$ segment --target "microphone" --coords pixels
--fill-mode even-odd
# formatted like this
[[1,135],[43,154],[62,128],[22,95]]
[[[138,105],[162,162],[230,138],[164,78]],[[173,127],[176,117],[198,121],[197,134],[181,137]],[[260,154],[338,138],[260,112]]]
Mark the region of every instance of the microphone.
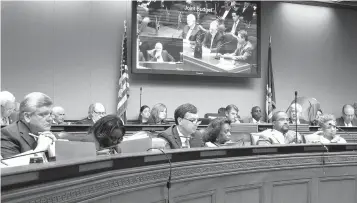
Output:
[[233,40],[226,42],[222,44],[218,47],[217,46],[217,50],[216,54],[215,59],[220,59],[220,57],[218,55],[219,52],[221,47],[227,44],[232,42]]
[[142,96],[142,87],[140,87],[140,97],[139,101],[140,99],[140,103],[139,110],[141,108],[141,104]]
[[343,132],[347,133],[348,136],[351,136],[349,132],[344,130],[341,128],[337,126],[330,123],[329,124],[329,125],[334,127]]
[[298,119],[297,108],[297,96],[298,94],[296,90],[295,92],[295,114],[296,118],[295,125],[295,131],[296,129],[295,134],[297,144],[298,142],[298,134],[297,136],[298,132],[297,123]]
[[168,179],[166,183],[166,186],[168,190],[168,199],[167,203],[170,203],[170,193],[171,183],[172,171],[172,167],[171,160],[168,156],[162,149],[156,148],[149,148],[147,151],[154,149],[160,150],[159,151],[163,154],[164,154],[169,164],[169,175]]

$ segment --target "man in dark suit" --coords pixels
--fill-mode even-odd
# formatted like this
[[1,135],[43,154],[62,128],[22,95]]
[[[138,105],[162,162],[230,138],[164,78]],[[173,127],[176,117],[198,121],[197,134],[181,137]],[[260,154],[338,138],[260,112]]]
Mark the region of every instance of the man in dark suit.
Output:
[[13,123],[8,126],[1,129],[1,156],[5,158],[9,157],[23,153],[30,153],[44,151],[48,150],[50,146],[57,138],[50,132],[51,128],[52,120],[51,112],[52,106],[52,100],[46,95],[42,93],[35,92],[27,95],[20,105],[20,120]]
[[223,39],[223,35],[218,29],[219,24],[218,21],[212,21],[210,25],[209,32],[207,32],[203,41],[203,46],[209,49],[210,49],[211,52],[215,53],[221,46]]
[[239,31],[246,28],[245,23],[243,21],[243,17],[241,16],[239,16],[238,12],[232,12],[232,16],[233,22],[231,26],[226,29],[226,32],[228,32],[235,35],[236,37],[238,33],[238,31]]
[[154,50],[150,50],[148,51],[149,61],[158,62],[175,62],[175,59],[165,50],[163,50],[163,45],[159,42],[155,44],[155,48]]
[[1,92],[0,93],[1,112],[0,126],[1,125],[8,125],[13,122],[11,119],[11,114],[15,111],[16,107],[15,98],[12,93],[11,93],[7,91],[3,91]]
[[243,20],[248,24],[252,21],[253,17],[254,9],[250,4],[249,2],[244,2],[244,6],[239,9],[240,15],[243,16]]
[[339,126],[346,126],[348,127],[357,126],[357,119],[355,117],[355,111],[353,106],[348,104],[347,104],[343,106],[342,111],[342,117],[336,119],[336,125]]
[[252,123],[257,124],[266,123],[261,120],[262,119],[261,108],[259,106],[255,106],[251,109],[251,113],[252,117],[248,119],[249,120],[245,123]]
[[234,5],[231,5],[231,1],[230,0],[226,0],[224,3],[224,6],[219,10],[218,15],[217,13],[218,18],[225,20],[231,20],[232,18],[232,14],[233,10],[232,7]]
[[185,25],[181,34],[181,36],[184,40],[185,41],[196,41],[197,36],[201,34],[201,32],[199,28],[199,25],[196,24],[196,18],[193,14],[189,14],[187,17],[187,25]]
[[166,140],[169,144],[172,149],[200,147],[204,146],[201,135],[197,130],[197,126],[201,123],[198,120],[197,108],[193,105],[188,103],[180,106],[175,110],[174,116],[176,125],[172,126],[166,130],[158,134],[158,137]]
[[88,113],[88,117],[76,122],[78,123],[75,124],[83,124],[92,125],[101,118],[105,116],[106,115],[106,111],[104,105],[100,103],[94,103],[89,106]]

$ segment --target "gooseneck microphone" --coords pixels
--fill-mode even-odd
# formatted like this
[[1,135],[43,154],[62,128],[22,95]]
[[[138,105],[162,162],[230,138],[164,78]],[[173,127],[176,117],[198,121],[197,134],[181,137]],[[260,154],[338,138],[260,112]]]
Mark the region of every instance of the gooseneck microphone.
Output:
[[298,93],[299,92],[295,91],[295,114],[296,118],[295,123],[295,129],[296,131],[295,132],[296,136],[295,134],[296,138],[296,143],[298,143],[298,134],[297,136],[298,132],[297,123],[298,119],[297,108],[297,97]]
[[139,110],[141,108],[142,94],[142,87],[140,87],[140,97],[139,101],[140,99],[140,103]]

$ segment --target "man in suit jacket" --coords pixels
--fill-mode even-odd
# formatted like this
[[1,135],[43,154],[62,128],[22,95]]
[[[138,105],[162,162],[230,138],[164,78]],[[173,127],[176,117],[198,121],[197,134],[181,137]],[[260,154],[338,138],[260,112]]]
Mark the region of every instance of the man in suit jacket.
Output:
[[201,123],[198,120],[197,108],[193,105],[188,103],[180,106],[175,110],[174,116],[176,125],[172,126],[166,130],[158,134],[158,137],[165,139],[170,145],[171,149],[187,148],[200,147],[204,146],[201,135],[197,130],[197,126]]
[[259,106],[255,106],[251,109],[251,113],[252,117],[248,119],[248,122],[246,123],[253,123],[255,124],[266,123],[262,121],[261,118],[262,118],[261,109]]
[[348,126],[352,127],[353,126],[357,126],[357,119],[355,117],[355,111],[353,106],[348,104],[347,104],[343,106],[342,111],[342,117],[336,119],[336,125],[339,126]]
[[1,92],[0,93],[1,112],[0,126],[1,125],[8,125],[13,122],[11,119],[11,114],[15,111],[16,107],[15,98],[12,93],[11,93],[7,91],[3,91]]
[[185,25],[181,34],[181,36],[184,40],[185,41],[196,41],[197,35],[198,37],[201,33],[201,30],[199,29],[199,25],[196,24],[196,18],[193,14],[189,14],[187,17],[187,25]]
[[94,103],[89,106],[88,113],[88,117],[85,118],[81,120],[76,122],[76,124],[83,124],[92,125],[101,118],[105,116],[106,115],[106,111],[104,105],[100,103]]
[[209,31],[208,34],[207,32],[203,41],[203,46],[204,46],[209,49],[214,53],[218,51],[217,50],[221,48],[221,46],[223,39],[223,34],[219,31],[218,30],[218,25],[219,27],[218,21],[215,21],[211,22]]
[[49,146],[56,140],[56,137],[50,132],[51,128],[52,120],[51,112],[52,106],[52,101],[47,95],[38,92],[34,92],[27,95],[20,105],[20,120],[5,127],[1,129],[1,156],[5,158],[13,156],[19,154],[23,153],[27,153],[38,152],[48,150]]
[[245,29],[246,27],[244,22],[243,21],[243,17],[239,16],[239,14],[236,10],[235,12],[232,12],[232,17],[233,21],[232,25],[229,26],[226,30],[226,32],[228,32],[237,36],[239,31]]
[[175,59],[165,50],[163,50],[163,45],[159,42],[155,44],[155,49],[153,50],[148,51],[149,61],[158,62],[175,62]]
[[254,9],[250,4],[249,2],[244,2],[244,6],[239,9],[240,15],[244,17],[243,18],[246,23],[250,23],[251,22],[253,17]]
[[241,30],[242,31],[239,31],[237,37],[238,42],[237,45],[237,49],[233,52],[235,53],[228,54],[224,54],[223,57],[226,58],[244,62],[251,63],[253,50],[254,48],[252,44],[248,41],[248,35],[246,31],[245,30]]

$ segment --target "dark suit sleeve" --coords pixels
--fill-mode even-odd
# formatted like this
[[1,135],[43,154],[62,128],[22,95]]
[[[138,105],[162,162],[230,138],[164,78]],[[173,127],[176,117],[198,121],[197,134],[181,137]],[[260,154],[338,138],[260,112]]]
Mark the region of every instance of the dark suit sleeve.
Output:
[[175,62],[175,60],[167,51],[166,54],[167,52],[167,57],[169,62]]
[[13,138],[10,133],[7,129],[3,128],[2,130],[1,128],[1,156],[4,158],[10,157],[21,153],[21,150],[19,144],[16,139]]

